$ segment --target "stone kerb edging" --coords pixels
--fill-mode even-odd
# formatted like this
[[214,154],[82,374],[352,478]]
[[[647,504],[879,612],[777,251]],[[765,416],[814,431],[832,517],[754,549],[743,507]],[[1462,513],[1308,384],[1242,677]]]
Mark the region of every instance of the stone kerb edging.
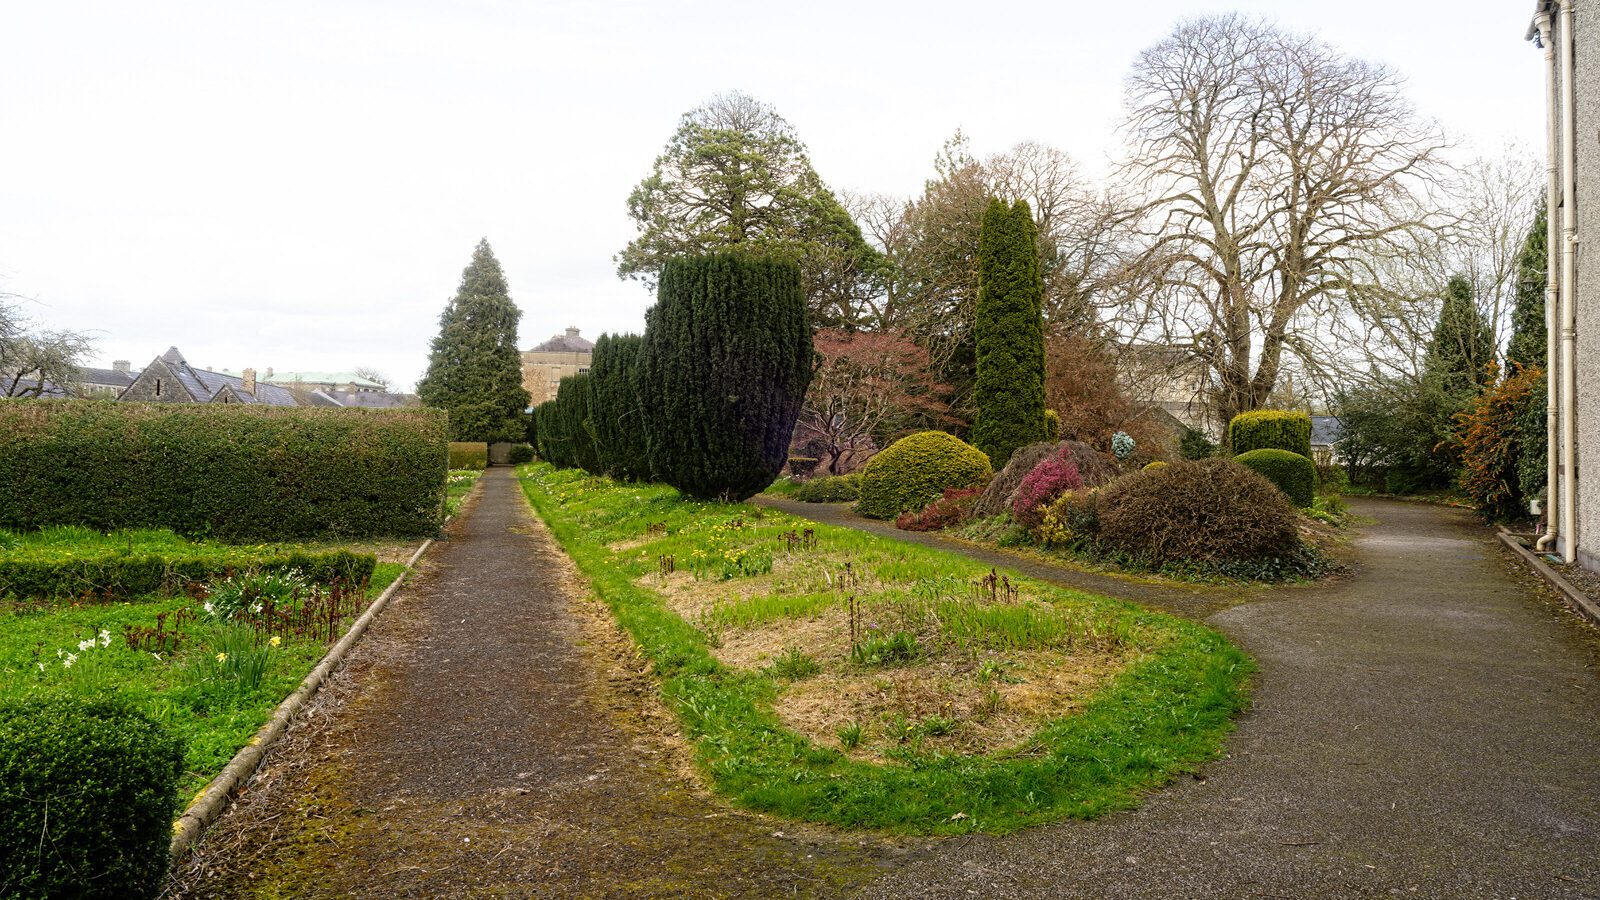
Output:
[[1585,593],[1573,587],[1570,583],[1526,546],[1522,542],[1518,537],[1501,528],[1497,533],[1499,540],[1525,561],[1547,582],[1560,594],[1569,606],[1596,625],[1600,625],[1600,606]]
[[[239,750],[220,773],[195,796],[173,826],[174,833],[170,847],[170,858],[174,864],[193,847],[208,826],[226,809],[234,790],[252,775],[266,752],[284,732],[293,718],[341,664],[371,623],[408,579],[421,557],[436,541],[432,537],[423,543],[408,560],[403,571],[362,614],[293,692],[278,705],[267,723],[262,726],[246,745]],[[450,517],[440,528],[446,527],[456,517]]]

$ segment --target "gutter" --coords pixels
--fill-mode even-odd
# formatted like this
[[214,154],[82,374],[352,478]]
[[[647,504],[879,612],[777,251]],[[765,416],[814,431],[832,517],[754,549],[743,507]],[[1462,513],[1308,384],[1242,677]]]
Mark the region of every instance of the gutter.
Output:
[[1562,217],[1561,306],[1561,519],[1565,532],[1564,559],[1569,564],[1576,560],[1578,531],[1576,517],[1576,379],[1575,362],[1576,320],[1575,297],[1577,226],[1576,220],[1575,78],[1573,21],[1573,0],[1566,0],[1559,5],[1559,27],[1562,117],[1561,152],[1563,204]]

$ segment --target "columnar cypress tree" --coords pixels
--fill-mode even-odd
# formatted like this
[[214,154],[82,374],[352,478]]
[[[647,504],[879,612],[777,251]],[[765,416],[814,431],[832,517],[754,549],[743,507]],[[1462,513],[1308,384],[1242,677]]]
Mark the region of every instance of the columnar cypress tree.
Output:
[[1478,309],[1470,280],[1457,274],[1449,279],[1439,320],[1432,336],[1425,361],[1425,371],[1448,397],[1469,399],[1483,388],[1490,379],[1489,365],[1496,357],[1492,330]]
[[974,323],[977,368],[973,397],[976,413],[971,433],[972,442],[989,456],[996,471],[1005,465],[1016,448],[1045,439],[1044,356],[1041,301],[1043,288],[1036,245],[1036,230],[1028,204],[1019,200],[1012,208],[995,198],[985,213],[979,243],[979,292]]
[[1541,204],[1518,257],[1516,298],[1512,316],[1512,333],[1507,351],[1507,359],[1525,368],[1546,366],[1547,344],[1545,293],[1547,278],[1547,212]]
[[568,464],[597,475],[601,472],[595,440],[592,409],[593,387],[591,375],[584,373],[564,377],[559,381],[555,403],[556,414]]
[[433,341],[427,372],[416,389],[425,406],[444,408],[448,413],[452,440],[467,441],[520,441],[526,432],[521,418],[530,398],[522,384],[521,361],[516,345],[520,311],[510,299],[505,276],[486,239],[478,243],[456,294],[440,316],[440,332]]
[[650,460],[655,475],[689,496],[700,499],[742,500],[769,486],[786,460],[789,442],[811,376],[813,351],[799,269],[794,263],[729,253],[670,259],[661,270],[657,302],[646,314],[647,327],[639,364]]
[[602,335],[595,344],[589,373],[593,389],[593,422],[599,465],[605,473],[617,478],[636,480],[649,478],[650,472],[636,372],[643,341],[641,335]]
[[534,409],[535,429],[537,440],[536,449],[540,457],[550,463],[559,467],[571,467],[573,464],[568,444],[562,426],[561,416],[556,401],[552,399],[541,404]]

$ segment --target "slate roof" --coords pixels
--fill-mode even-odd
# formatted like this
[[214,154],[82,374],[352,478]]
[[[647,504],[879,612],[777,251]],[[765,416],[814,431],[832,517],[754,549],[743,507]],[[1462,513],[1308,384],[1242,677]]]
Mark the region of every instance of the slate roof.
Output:
[[333,400],[335,405],[351,408],[379,409],[398,408],[407,405],[407,395],[371,391],[349,392],[332,392],[318,390],[313,395]]
[[308,385],[321,384],[344,385],[352,384],[372,390],[380,391],[385,389],[384,385],[353,373],[343,372],[276,372],[269,376],[257,380],[284,385],[303,383]]
[[300,406],[292,392],[284,388],[258,381],[253,395],[243,390],[243,378],[193,367],[183,357],[176,347],[172,347],[160,357],[170,366],[184,388],[197,402],[208,402],[225,387],[233,387],[242,402],[280,406]]
[[1342,424],[1338,418],[1333,416],[1311,416],[1312,424],[1311,445],[1316,446],[1330,446],[1337,442],[1342,436]]
[[108,368],[87,367],[80,369],[80,382],[91,384],[116,386],[124,388],[132,384],[138,373],[134,372],[130,373]]
[[533,348],[534,352],[575,352],[582,353],[591,352],[594,347],[593,342],[574,334],[558,334]]

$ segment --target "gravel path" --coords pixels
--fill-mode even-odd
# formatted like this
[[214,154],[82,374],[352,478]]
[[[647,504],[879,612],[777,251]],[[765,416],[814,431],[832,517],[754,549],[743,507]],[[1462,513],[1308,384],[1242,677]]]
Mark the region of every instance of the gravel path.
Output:
[[[1268,590],[1173,587],[1074,570],[929,535],[897,534],[1055,581],[1205,618],[1261,660],[1253,707],[1230,742],[1230,757],[1149,798],[1143,809],[1009,835],[901,842],[803,828],[731,811],[697,792],[648,680],[604,611],[580,595],[564,558],[532,517],[509,470],[492,469],[444,542],[245,794],[173,880],[173,897],[1095,897],[1600,897],[1600,639],[1509,565],[1487,532],[1459,511],[1396,502],[1354,501],[1355,512],[1377,522],[1360,533],[1355,574],[1316,587]],[[875,529],[838,508],[771,503],[820,520]]]

